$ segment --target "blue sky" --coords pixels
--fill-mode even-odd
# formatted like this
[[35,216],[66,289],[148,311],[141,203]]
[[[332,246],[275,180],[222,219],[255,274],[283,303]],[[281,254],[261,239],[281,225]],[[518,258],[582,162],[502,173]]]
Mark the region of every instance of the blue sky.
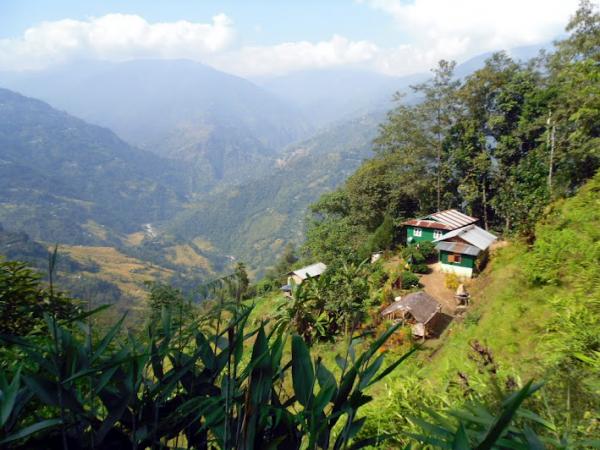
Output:
[[276,75],[301,70],[353,67],[394,75],[402,75],[427,70],[442,58],[463,61],[480,53],[548,42],[558,36],[576,7],[577,0],[290,0],[283,1],[181,0],[0,0],[0,70],[40,69],[76,58],[104,59],[117,61],[141,57],[186,58],[200,61],[242,76]]
[[381,45],[394,45],[401,34],[389,15],[360,3],[346,0],[261,1],[225,0],[102,0],[55,0],[1,0],[0,5],[0,38],[8,38],[21,34],[28,28],[41,22],[70,18],[83,20],[91,16],[101,16],[116,12],[139,15],[152,22],[187,20],[194,22],[206,22],[219,13],[225,13],[232,19],[246,41],[255,44],[275,44],[283,41],[312,40],[322,40],[330,38],[333,31],[353,39],[369,39]]

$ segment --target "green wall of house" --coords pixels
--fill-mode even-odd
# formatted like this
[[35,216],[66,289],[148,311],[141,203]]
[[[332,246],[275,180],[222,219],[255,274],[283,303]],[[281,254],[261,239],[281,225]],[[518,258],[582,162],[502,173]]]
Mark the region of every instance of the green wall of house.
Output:
[[[433,234],[435,230],[430,228],[417,228],[421,230],[421,236],[415,236],[414,231],[416,227],[407,226],[407,242],[413,242],[416,243],[425,241],[432,242],[434,238]],[[412,241],[410,239],[408,238],[412,238]]]
[[452,253],[444,251],[440,251],[440,261],[445,264],[462,267],[469,268],[475,268],[475,256],[461,254],[461,262],[457,263],[448,261],[448,255]]

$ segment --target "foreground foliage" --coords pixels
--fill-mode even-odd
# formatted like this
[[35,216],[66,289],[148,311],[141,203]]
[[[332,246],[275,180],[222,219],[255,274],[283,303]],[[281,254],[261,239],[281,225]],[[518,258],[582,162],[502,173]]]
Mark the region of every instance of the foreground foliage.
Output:
[[[297,335],[291,336],[291,358],[287,361],[282,359],[288,338],[285,334],[266,331],[264,323],[252,329],[247,326],[250,309],[225,303],[184,325],[182,318],[174,321],[166,308],[159,323],[152,322],[144,336],[122,335],[122,320],[106,332],[95,336],[87,313],[65,323],[45,314],[47,339],[3,336],[5,343],[18,347],[32,363],[24,366],[14,360],[0,376],[2,416],[2,445],[19,447],[27,437],[27,446],[51,448],[207,448],[216,446],[220,448],[346,448],[365,422],[357,416],[358,409],[372,399],[363,391],[384,377],[403,361],[405,356],[383,368],[384,355],[377,351],[395,329],[390,329],[360,355],[347,354],[341,376],[337,380],[318,358],[313,360],[303,339]],[[353,449],[378,442],[376,437],[353,443]]]

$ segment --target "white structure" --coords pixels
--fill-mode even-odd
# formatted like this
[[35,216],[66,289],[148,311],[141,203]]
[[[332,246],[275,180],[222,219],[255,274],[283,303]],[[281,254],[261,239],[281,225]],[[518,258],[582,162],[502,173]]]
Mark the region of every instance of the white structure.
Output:
[[298,269],[288,273],[288,285],[291,285],[292,280],[297,285],[301,284],[305,279],[320,276],[328,268],[323,262],[319,262],[314,264]]
[[474,270],[477,266],[477,260],[487,253],[486,252],[489,247],[498,237],[475,225],[470,225],[448,232],[441,238],[434,241],[436,248],[440,254],[440,267],[443,272],[454,273],[461,277],[467,278],[471,278]]
[[370,263],[373,264],[380,260],[382,258],[383,254],[383,252],[379,251],[381,252],[375,252],[371,254]]

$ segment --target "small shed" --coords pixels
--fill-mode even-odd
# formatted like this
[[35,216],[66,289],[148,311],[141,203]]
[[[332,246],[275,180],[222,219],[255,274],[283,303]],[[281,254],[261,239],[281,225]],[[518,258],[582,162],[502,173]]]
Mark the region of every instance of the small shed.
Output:
[[424,338],[430,336],[434,330],[435,317],[441,312],[442,308],[438,301],[423,291],[419,291],[408,295],[385,308],[381,313],[384,318],[395,321],[402,321],[412,326],[413,335]]
[[328,268],[323,262],[319,262],[308,266],[292,271],[288,273],[288,285],[292,285],[292,281],[297,285],[301,284],[306,279],[320,276]]

